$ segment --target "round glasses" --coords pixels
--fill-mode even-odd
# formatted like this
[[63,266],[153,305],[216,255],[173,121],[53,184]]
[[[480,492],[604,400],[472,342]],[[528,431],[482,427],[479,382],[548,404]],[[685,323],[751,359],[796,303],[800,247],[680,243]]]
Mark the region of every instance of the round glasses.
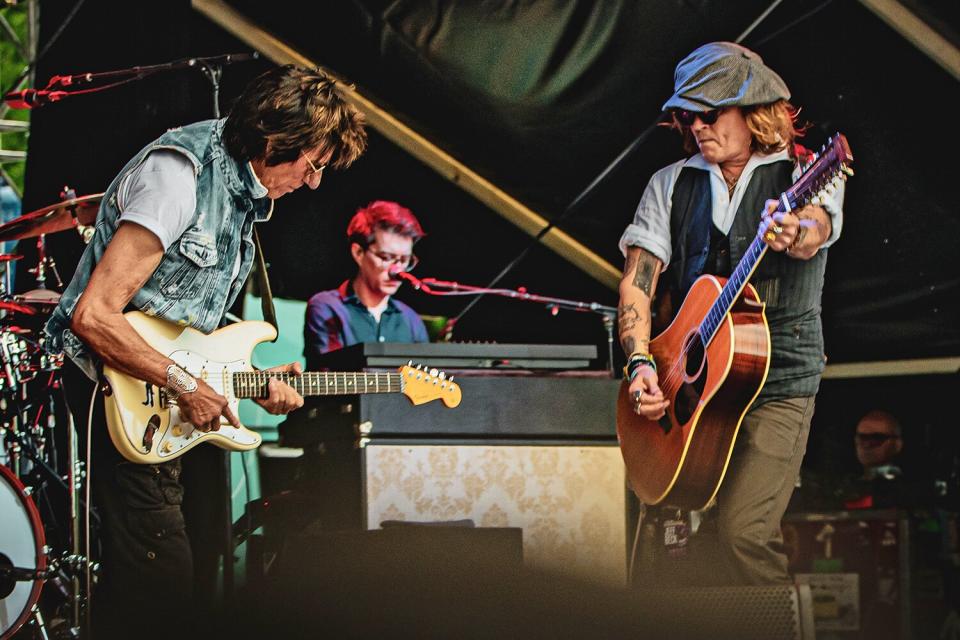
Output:
[[419,260],[415,254],[401,255],[384,252],[368,247],[364,250],[368,251],[378,259],[383,264],[388,267],[394,265],[396,265],[405,271],[409,272],[418,264]]

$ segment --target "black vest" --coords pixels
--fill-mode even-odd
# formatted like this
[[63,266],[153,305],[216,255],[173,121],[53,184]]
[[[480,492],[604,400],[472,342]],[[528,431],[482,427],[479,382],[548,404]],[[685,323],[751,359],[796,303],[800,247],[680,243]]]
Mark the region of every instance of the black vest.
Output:
[[[820,302],[828,250],[822,249],[810,261],[796,260],[778,252],[767,251],[750,280],[766,304],[766,314],[772,339],[772,356],[768,378],[754,406],[770,400],[816,395],[825,361],[820,313]],[[764,201],[776,197],[792,185],[793,164],[787,160],[758,167],[753,173],[728,235],[719,232],[712,222],[712,197],[709,172],[689,167],[683,168],[674,187],[671,214],[672,260],[664,282],[682,299],[696,278],[706,273],[727,276],[730,268],[736,266],[757,233]]]

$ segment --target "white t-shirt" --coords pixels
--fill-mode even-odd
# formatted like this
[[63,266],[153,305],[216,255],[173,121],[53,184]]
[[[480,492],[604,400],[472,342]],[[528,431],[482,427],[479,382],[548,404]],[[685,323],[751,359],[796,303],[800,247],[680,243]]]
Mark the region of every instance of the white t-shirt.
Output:
[[183,154],[173,150],[159,149],[149,153],[140,165],[124,178],[118,189],[117,202],[121,212],[120,221],[133,222],[149,230],[161,241],[164,251],[190,227],[196,210],[196,177],[193,163]]
[[[197,180],[193,164],[184,154],[168,149],[160,149],[150,152],[139,166],[122,180],[117,193],[117,200],[121,222],[133,222],[149,230],[160,240],[164,250],[180,238],[193,222],[196,209],[196,188]],[[232,270],[232,279],[237,277],[240,267],[240,255],[239,251]]]

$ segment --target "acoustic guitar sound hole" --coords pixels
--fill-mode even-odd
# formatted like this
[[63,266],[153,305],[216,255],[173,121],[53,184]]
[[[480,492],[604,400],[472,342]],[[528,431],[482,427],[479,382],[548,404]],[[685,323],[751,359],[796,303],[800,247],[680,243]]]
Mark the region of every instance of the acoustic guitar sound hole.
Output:
[[678,424],[686,424],[692,417],[702,396],[708,369],[708,364],[705,358],[705,350],[699,333],[695,333],[686,341],[684,349],[684,368],[687,379],[679,385],[674,401],[674,410]]

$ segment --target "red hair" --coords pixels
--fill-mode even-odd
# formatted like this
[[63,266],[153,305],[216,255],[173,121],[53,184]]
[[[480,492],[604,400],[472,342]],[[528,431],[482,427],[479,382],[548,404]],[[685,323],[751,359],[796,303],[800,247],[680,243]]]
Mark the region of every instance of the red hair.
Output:
[[387,201],[374,201],[356,212],[347,227],[347,237],[351,243],[355,242],[365,248],[369,247],[375,240],[375,233],[377,229],[391,232],[411,238],[414,243],[426,235],[416,218],[411,211],[395,202]]

